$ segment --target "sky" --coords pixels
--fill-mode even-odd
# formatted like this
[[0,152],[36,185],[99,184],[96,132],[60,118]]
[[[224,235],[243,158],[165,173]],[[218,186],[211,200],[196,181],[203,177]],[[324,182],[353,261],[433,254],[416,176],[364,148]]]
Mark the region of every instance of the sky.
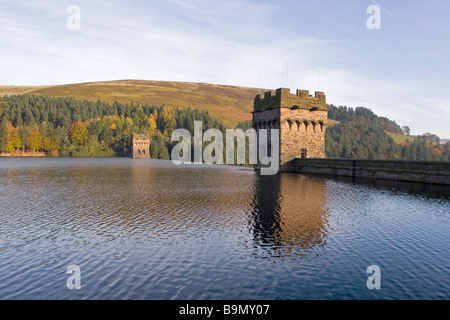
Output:
[[[423,1],[405,0],[291,0],[269,1],[259,0],[168,0],[164,1],[110,0],[83,1],[79,0],[0,0],[0,85],[52,85],[128,79],[200,82],[261,88],[274,90],[281,87],[325,92],[329,104],[369,108],[377,114],[395,120],[400,126],[409,126],[413,135],[431,132],[445,139],[450,139],[450,1],[436,0]],[[379,8],[379,13],[368,9],[372,6]],[[71,9],[74,5],[79,11],[79,15]]]

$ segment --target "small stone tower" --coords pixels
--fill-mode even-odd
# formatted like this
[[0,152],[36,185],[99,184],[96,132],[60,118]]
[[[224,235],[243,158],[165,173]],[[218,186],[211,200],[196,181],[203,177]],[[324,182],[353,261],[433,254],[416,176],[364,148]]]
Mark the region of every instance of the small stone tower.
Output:
[[280,166],[281,170],[287,171],[295,158],[325,158],[325,131],[327,127],[328,111],[326,104],[326,98],[324,92],[315,92],[315,96],[311,96],[307,90],[297,90],[296,94],[291,94],[290,89],[284,88],[279,88],[275,93],[271,91],[265,93],[263,98],[258,94],[254,101],[253,122],[253,126],[256,130],[261,129],[280,129]]
[[149,148],[150,144],[150,139],[148,135],[142,134],[134,134],[132,138],[132,158],[137,159],[150,159],[150,152]]

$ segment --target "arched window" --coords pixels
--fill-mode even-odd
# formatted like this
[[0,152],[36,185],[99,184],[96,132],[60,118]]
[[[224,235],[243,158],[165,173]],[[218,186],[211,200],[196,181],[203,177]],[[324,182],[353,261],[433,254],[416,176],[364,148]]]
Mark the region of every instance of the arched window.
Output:
[[288,121],[287,119],[287,122],[289,126],[289,130],[292,130],[293,121],[289,119]]
[[308,130],[308,125],[309,125],[308,121],[304,121],[303,123],[304,123],[306,133]]
[[323,132],[324,128],[324,124],[321,120],[319,123],[321,132]]

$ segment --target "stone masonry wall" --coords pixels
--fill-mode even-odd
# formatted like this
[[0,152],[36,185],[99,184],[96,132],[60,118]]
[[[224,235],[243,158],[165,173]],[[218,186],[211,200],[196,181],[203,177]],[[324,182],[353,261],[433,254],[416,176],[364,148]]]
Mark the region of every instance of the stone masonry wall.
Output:
[[290,168],[292,172],[303,173],[324,174],[338,176],[347,176],[355,178],[368,178],[426,183],[446,185],[450,185],[450,163],[442,162],[409,161],[389,160],[357,160],[335,159],[296,159],[294,165]]
[[327,121],[327,111],[312,111],[300,109],[295,110],[285,109],[281,109],[281,130],[280,134],[281,138],[281,152],[280,163],[283,164],[301,156],[301,150],[306,148],[306,158],[325,158],[325,133]]
[[149,153],[150,140],[148,136],[143,134],[137,134],[133,136],[132,141],[132,157],[136,159],[150,159],[150,151]]
[[325,95],[321,92],[316,92],[315,96],[311,96],[307,90],[297,90],[296,94],[291,94],[289,89],[279,88],[275,93],[271,91],[264,94],[264,97],[257,95],[254,102],[253,121],[253,125],[255,129],[280,129],[280,164],[282,165],[293,161],[294,159],[302,156],[301,150],[306,149],[306,158],[325,158],[325,132],[327,125],[328,113]]

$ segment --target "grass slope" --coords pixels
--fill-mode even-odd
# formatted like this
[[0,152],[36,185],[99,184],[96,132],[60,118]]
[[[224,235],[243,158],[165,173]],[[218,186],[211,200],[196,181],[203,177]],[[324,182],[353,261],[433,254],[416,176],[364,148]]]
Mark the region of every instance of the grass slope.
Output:
[[328,119],[328,127],[331,127],[335,125],[340,123],[341,122],[336,120],[330,119]]
[[161,81],[127,80],[98,82],[54,86],[26,87],[0,86],[0,95],[7,95],[27,93],[37,95],[60,96],[72,96],[76,98],[96,101],[99,99],[110,103],[116,100],[122,103],[160,105],[164,104],[169,107],[192,108],[208,111],[212,117],[219,119],[227,126],[234,127],[239,121],[250,120],[254,97],[262,91],[260,89],[243,87],[200,83]]
[[31,93],[37,90],[47,88],[47,86],[0,86],[0,96],[7,95],[18,95],[22,94]]
[[[192,108],[208,111],[213,118],[220,119],[226,127],[233,128],[239,121],[251,120],[254,100],[255,96],[269,90],[263,89],[202,83],[163,81],[128,80],[84,83],[52,86],[0,86],[0,96],[5,95],[29,94],[55,96],[72,96],[76,98],[96,101],[101,100],[111,103],[115,101],[126,103],[156,105],[165,105],[169,107]],[[396,143],[404,143],[408,138],[411,143],[415,138],[396,134],[388,133]],[[340,122],[329,119],[329,127]]]
[[402,144],[406,143],[407,140],[412,143],[413,142],[417,139],[417,138],[410,136],[408,136],[400,134],[391,133],[386,131],[387,134],[392,137],[395,143],[398,144]]

